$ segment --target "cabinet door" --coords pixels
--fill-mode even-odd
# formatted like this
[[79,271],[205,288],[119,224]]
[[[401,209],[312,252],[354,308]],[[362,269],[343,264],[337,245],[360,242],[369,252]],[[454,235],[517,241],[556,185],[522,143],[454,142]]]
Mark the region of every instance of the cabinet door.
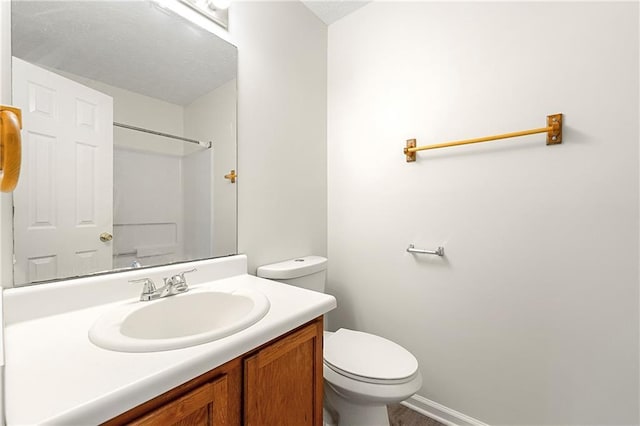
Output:
[[245,408],[244,417],[246,426],[322,426],[322,401],[323,383],[322,360],[322,320],[320,319],[258,351],[256,354],[245,359]]
[[133,421],[129,425],[140,426],[160,425],[193,426],[229,426],[228,397],[227,375],[224,375],[195,389],[167,404]]

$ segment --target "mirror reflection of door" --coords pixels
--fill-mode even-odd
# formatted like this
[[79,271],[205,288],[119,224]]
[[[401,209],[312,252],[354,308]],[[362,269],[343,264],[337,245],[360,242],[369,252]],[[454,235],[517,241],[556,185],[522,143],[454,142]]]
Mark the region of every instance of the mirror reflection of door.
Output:
[[17,58],[13,58],[13,102],[24,111],[24,161],[27,166],[23,168],[22,184],[14,192],[14,233],[15,245],[14,276],[16,282],[36,282],[71,276],[81,275],[112,269],[112,244],[107,237],[113,233],[113,158],[113,102],[111,97]]
[[[51,163],[55,150],[47,129],[30,134],[34,146],[43,147],[43,152],[32,155],[38,205],[36,222],[27,215],[35,196],[25,193],[15,207],[15,286],[141,266],[146,267],[233,254],[237,252],[236,211],[236,185],[223,177],[232,169],[236,170],[236,103],[237,49],[225,40],[171,12],[155,1],[17,1],[11,5],[11,50],[14,57],[110,97],[113,103],[112,119],[106,129],[113,134],[111,160],[99,165],[112,164],[112,188],[94,196],[105,202],[111,201],[112,207],[95,204],[93,213],[111,212],[112,227],[92,225],[88,219],[78,228],[91,232],[99,245],[99,235],[107,231],[114,239],[102,245],[111,249],[111,263],[97,263],[96,248],[70,248],[76,242],[71,233],[59,232],[59,240],[53,240],[53,228],[60,226],[61,220],[77,217],[72,197],[62,190],[88,191],[96,181],[87,178],[60,189],[56,169],[87,173],[88,161],[65,164]],[[46,103],[62,92],[48,83],[34,83],[36,100],[30,100],[27,88],[25,103],[38,102],[34,120],[42,120],[52,106]],[[55,246],[63,250],[68,247],[81,262],[64,269]],[[51,223],[50,204],[60,198],[69,213],[55,211],[55,223]],[[29,175],[31,165],[24,161],[22,175]],[[25,247],[41,245],[33,254],[25,253]],[[90,155],[85,143],[80,154]],[[12,77],[25,78],[21,70]]]

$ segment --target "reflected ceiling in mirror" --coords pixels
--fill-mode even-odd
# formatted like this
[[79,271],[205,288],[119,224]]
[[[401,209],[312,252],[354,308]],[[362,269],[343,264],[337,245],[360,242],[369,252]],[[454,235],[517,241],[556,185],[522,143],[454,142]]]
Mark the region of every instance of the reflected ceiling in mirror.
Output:
[[[14,195],[14,283],[20,285],[104,272],[141,265],[148,266],[236,254],[236,186],[223,177],[236,167],[236,92],[237,52],[236,47],[150,1],[13,1],[12,10],[13,99],[24,113],[22,178]],[[116,122],[144,131],[114,126]]]

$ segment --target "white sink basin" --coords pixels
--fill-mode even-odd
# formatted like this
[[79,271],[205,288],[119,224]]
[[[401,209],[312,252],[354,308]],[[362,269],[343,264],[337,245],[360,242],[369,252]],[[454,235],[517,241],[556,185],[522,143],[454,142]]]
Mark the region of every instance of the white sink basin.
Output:
[[213,341],[233,334],[254,324],[266,315],[270,307],[269,301],[262,293],[248,289],[239,289],[232,292],[220,292],[196,289],[185,293],[148,302],[135,302],[116,307],[100,317],[89,330],[89,338],[95,344],[105,349],[126,352],[151,352],[183,348]]

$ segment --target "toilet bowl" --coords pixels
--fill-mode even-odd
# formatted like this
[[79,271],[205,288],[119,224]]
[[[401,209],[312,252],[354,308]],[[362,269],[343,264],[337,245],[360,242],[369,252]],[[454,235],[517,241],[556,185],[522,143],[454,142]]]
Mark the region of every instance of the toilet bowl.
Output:
[[339,329],[336,333],[324,332],[324,355],[325,403],[331,411],[337,413],[339,426],[388,426],[387,404],[403,401],[420,389],[422,380],[415,357],[405,349],[391,341],[375,335],[347,329]]
[[[324,377],[324,419],[325,425],[350,426],[389,426],[386,404],[398,402],[406,399],[419,390],[422,384],[422,379],[416,358],[403,347],[380,336],[353,330],[342,328],[334,332],[324,331],[323,373]],[[324,293],[327,259],[319,256],[309,256],[259,267],[256,274],[260,277],[266,278]]]

